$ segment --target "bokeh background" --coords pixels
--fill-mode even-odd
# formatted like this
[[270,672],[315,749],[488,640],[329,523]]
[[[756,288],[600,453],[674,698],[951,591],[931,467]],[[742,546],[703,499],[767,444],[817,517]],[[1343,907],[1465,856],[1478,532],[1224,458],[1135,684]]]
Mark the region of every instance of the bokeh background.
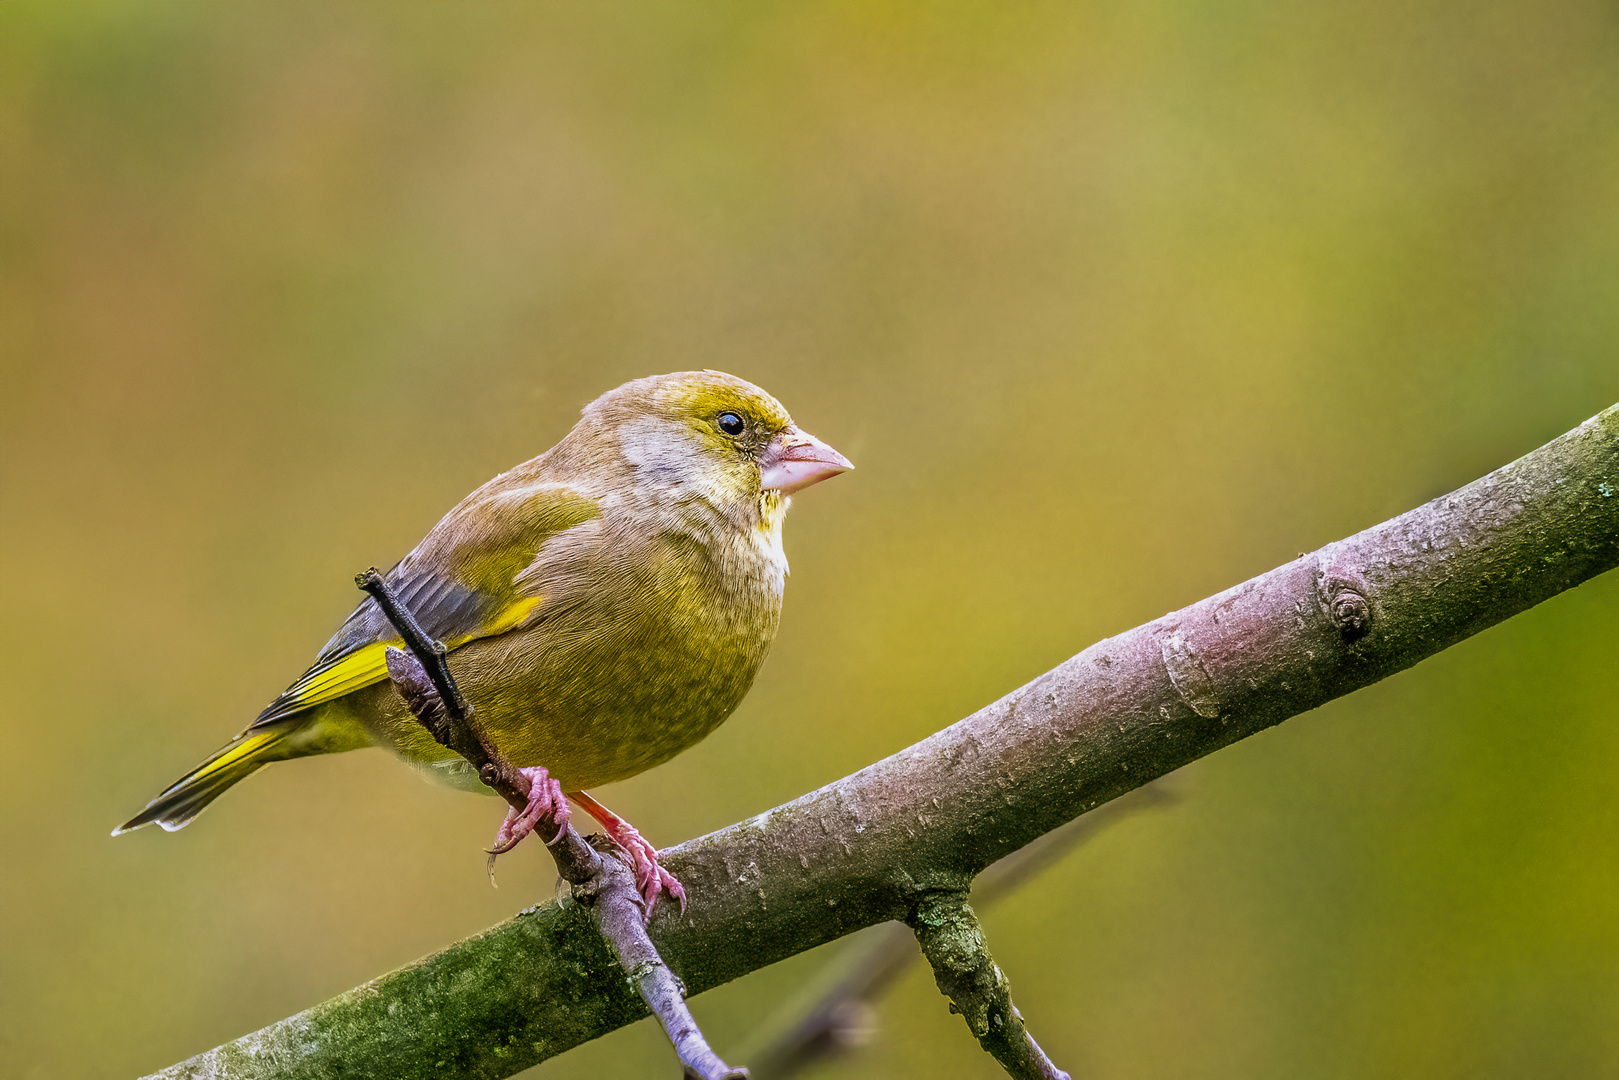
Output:
[[[181,834],[107,831],[230,735],[299,672],[356,600],[352,574],[397,559],[463,492],[559,438],[587,399],[631,376],[708,365],[759,381],[861,468],[798,499],[786,533],[793,571],[780,640],[749,700],[718,734],[669,765],[600,794],[663,845],[706,832],[833,780],[956,719],[1084,647],[1473,480],[1619,400],[1619,15],[1600,0],[1264,2],[542,4],[7,2],[0,6],[0,581],[0,1075],[34,1080],[143,1074],[259,1027],[499,920],[552,891],[538,850],[507,859],[496,891],[481,868],[499,804],[426,785],[377,751],[267,769]],[[1179,804],[1120,823],[989,913],[989,932],[1032,1026],[1059,1061],[1084,1078],[1587,1077],[1619,1073],[1619,579],[1610,574],[1383,683],[1184,769]],[[998,1076],[918,967],[886,999],[874,1043],[826,1076]],[[736,1051],[835,952],[833,945],[695,1000],[720,1052]],[[536,1077],[673,1075],[662,1036],[645,1022],[537,1068]]]

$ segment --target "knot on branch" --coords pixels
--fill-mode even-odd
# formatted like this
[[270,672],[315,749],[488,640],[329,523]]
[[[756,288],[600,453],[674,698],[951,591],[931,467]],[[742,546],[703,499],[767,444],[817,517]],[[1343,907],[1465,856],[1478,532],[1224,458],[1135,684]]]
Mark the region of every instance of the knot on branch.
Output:
[[1370,634],[1373,620],[1372,588],[1357,571],[1341,565],[1332,565],[1321,573],[1318,586],[1329,620],[1346,643],[1356,641]]
[[1331,618],[1345,638],[1352,640],[1364,636],[1370,624],[1370,608],[1365,596],[1345,588],[1334,596],[1331,605]]

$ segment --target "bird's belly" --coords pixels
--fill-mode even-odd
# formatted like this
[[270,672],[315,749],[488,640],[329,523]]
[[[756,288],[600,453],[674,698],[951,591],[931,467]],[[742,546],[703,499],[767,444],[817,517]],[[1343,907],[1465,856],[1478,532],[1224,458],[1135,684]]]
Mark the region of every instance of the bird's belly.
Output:
[[[699,626],[653,623],[641,631],[567,636],[566,627],[542,626],[469,643],[449,654],[449,664],[485,731],[517,765],[546,767],[566,790],[579,790],[627,778],[667,760],[702,739],[728,717],[747,692],[773,638],[779,615],[779,601],[767,602]],[[475,775],[417,725],[387,682],[366,690],[380,691],[369,707],[377,740],[455,786],[478,787]]]
[[479,708],[479,717],[494,740],[518,765],[544,765],[570,791],[622,780],[663,762],[702,739],[727,718],[747,693],[764,650],[715,649],[704,655],[678,648],[630,649],[558,672],[551,664],[517,671],[516,677],[484,694],[488,704]]

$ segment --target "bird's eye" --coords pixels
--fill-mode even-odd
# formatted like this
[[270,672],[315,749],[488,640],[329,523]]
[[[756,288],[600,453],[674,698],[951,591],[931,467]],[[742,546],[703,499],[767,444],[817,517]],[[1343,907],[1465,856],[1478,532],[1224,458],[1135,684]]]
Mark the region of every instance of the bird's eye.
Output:
[[733,437],[739,435],[744,431],[745,425],[741,417],[734,413],[721,413],[716,422],[723,433]]

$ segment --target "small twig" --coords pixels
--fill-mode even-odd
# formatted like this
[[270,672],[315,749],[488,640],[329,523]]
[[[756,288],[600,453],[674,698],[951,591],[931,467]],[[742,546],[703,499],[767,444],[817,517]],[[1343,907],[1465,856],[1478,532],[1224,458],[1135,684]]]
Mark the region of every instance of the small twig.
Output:
[[356,586],[373,597],[390,623],[398,630],[405,644],[418,658],[431,678],[450,717],[458,721],[467,719],[471,711],[449,671],[445,658],[447,651],[444,645],[427,634],[411,613],[398,599],[380,571],[374,566],[355,577]]
[[[685,987],[665,964],[645,929],[647,911],[631,867],[613,841],[605,837],[584,838],[564,819],[549,839],[541,837],[576,900],[588,906],[598,932],[606,940],[650,1012],[659,1018],[689,1080],[739,1080],[748,1076],[746,1069],[731,1069],[709,1047],[685,1002]],[[444,661],[444,646],[426,636],[374,569],[355,578],[361,588],[370,591],[415,655],[390,646],[384,653],[391,679],[414,716],[438,743],[461,755],[477,768],[480,779],[520,812],[527,808],[530,782],[485,735],[464,703],[459,717],[446,706],[440,679],[457,699],[461,695]],[[435,660],[440,678],[433,677]]]
[[[683,1076],[689,1080],[742,1080],[749,1075],[746,1069],[730,1067],[711,1050],[685,1002],[686,988],[668,967],[647,935],[642,901],[631,868],[617,857],[601,861],[606,864],[593,909],[596,924],[650,1011],[659,1019],[683,1067]],[[616,852],[611,840],[600,837],[592,839]]]
[[475,767],[482,782],[494,790],[519,812],[527,806],[530,782],[489,739],[472,714],[458,720],[450,715],[428,672],[417,657],[391,646],[384,652],[389,674],[397,690],[421,725],[442,745],[463,757]]
[[[800,1015],[799,1020],[767,1023],[764,1029],[779,1032],[745,1056],[753,1061],[753,1074],[763,1080],[788,1080],[816,1063],[847,1054],[868,1040],[875,1026],[875,1004],[918,955],[915,939],[907,925],[894,921],[858,943],[831,964],[833,982],[823,982],[818,993],[799,998],[784,1009],[787,1016]],[[979,910],[999,900],[1106,828],[1141,810],[1175,804],[1180,797],[1169,776],[1121,797],[1049,833],[987,868],[973,881],[971,898]]]
[[989,953],[978,921],[963,892],[932,893],[915,906],[908,918],[922,952],[932,965],[939,991],[951,998],[951,1011],[961,1014],[984,1050],[996,1058],[1009,1075],[1020,1080],[1070,1080],[1069,1075],[1056,1067],[1028,1032],[1021,1015],[1011,1001],[1009,983]]

